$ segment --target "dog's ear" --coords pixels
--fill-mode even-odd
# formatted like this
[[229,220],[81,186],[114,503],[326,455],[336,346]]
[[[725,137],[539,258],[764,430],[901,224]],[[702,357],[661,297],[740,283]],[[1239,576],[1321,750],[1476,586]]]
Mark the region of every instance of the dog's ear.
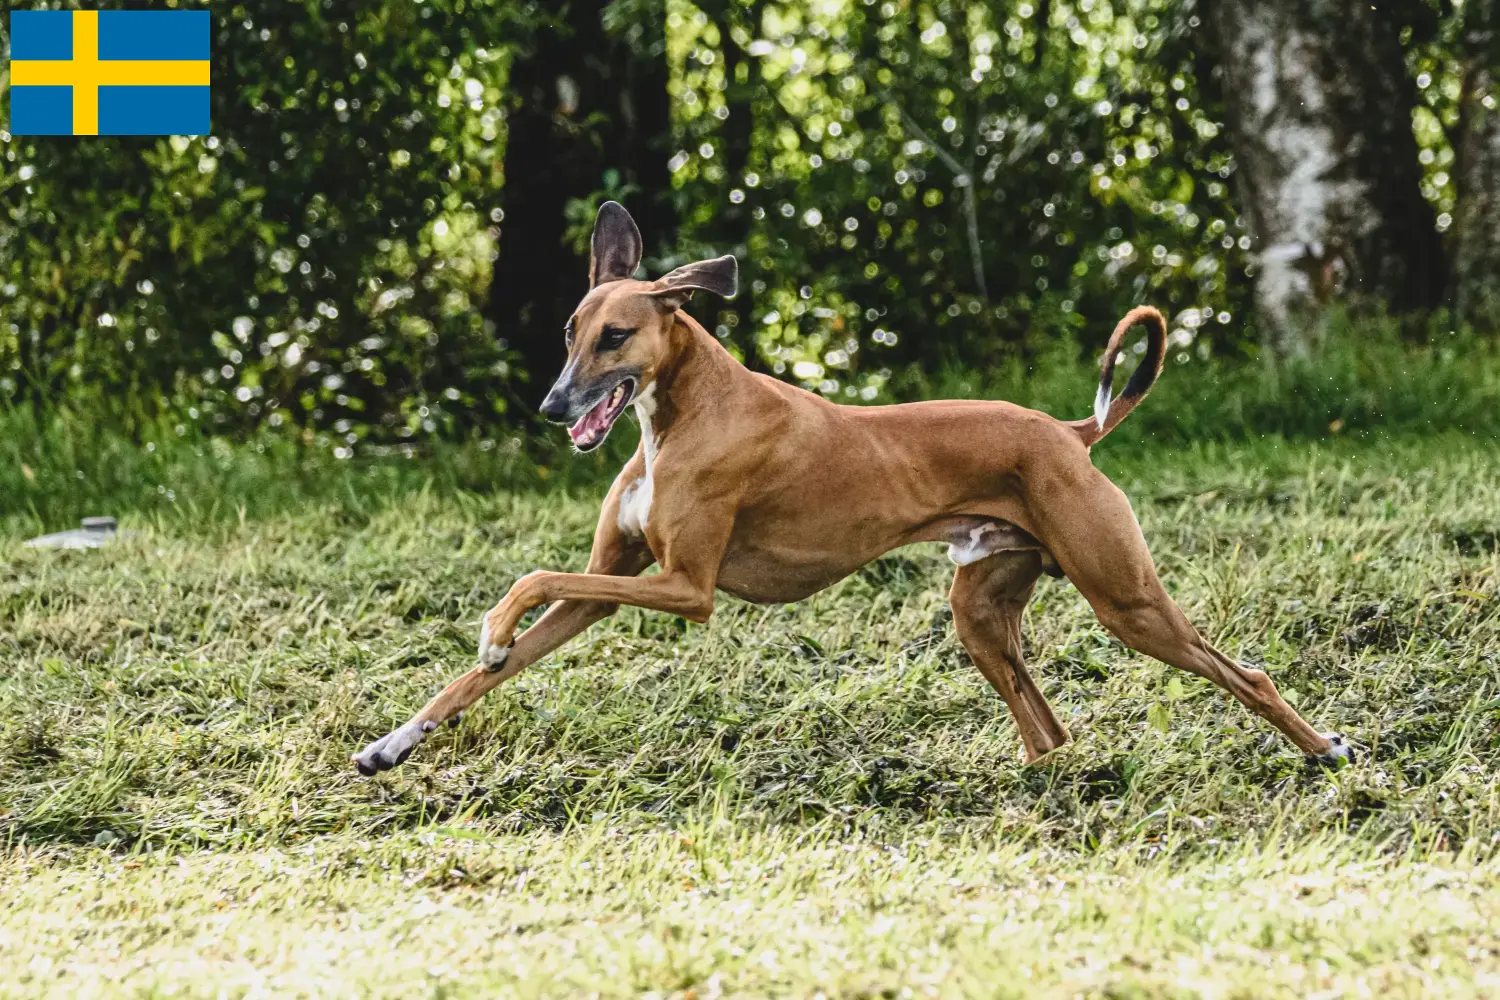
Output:
[[627,210],[617,202],[607,201],[599,209],[591,239],[590,288],[609,282],[630,278],[639,266],[642,257],[643,245],[639,230]]
[[696,290],[706,290],[727,299],[733,298],[737,293],[737,259],[732,255],[726,255],[715,259],[691,263],[678,268],[664,276],[656,282],[657,289],[652,293],[658,304],[666,311],[670,312],[682,307]]

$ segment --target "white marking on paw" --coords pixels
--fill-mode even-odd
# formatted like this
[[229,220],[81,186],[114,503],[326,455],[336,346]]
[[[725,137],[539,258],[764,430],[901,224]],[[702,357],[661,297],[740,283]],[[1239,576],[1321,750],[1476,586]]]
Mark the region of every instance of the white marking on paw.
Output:
[[487,614],[482,624],[478,647],[478,659],[481,664],[488,667],[497,667],[503,664],[509,655],[509,647],[491,645],[490,638],[488,615]]
[[1352,762],[1356,756],[1354,751],[1343,734],[1336,732],[1321,734],[1329,740],[1331,744],[1328,750],[1322,756],[1329,759],[1344,759]]
[[503,665],[506,661],[510,652],[510,646],[487,645],[481,648],[479,657],[480,663],[488,668],[497,668]]
[[627,487],[621,498],[617,519],[619,528],[628,534],[639,535],[643,534],[647,525],[654,491],[654,463],[658,445],[652,421],[656,407],[654,396],[654,382],[641,392],[633,404],[641,428],[645,466],[645,474]]

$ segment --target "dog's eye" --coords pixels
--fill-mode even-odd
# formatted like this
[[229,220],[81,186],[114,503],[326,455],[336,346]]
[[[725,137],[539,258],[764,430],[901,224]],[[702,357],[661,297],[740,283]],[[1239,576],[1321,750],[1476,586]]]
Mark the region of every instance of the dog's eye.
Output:
[[565,342],[565,346],[570,350],[574,340],[574,322],[571,317],[566,323],[564,328]]
[[601,334],[598,343],[598,350],[605,351],[618,349],[635,333],[634,329],[624,328],[613,326],[605,326]]

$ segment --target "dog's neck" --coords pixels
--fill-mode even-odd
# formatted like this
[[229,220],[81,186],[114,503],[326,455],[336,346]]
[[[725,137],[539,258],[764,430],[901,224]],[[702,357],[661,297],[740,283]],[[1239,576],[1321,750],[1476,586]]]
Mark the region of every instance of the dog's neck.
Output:
[[746,371],[712,335],[686,313],[678,311],[671,332],[671,355],[659,369],[647,390],[650,394],[649,405],[636,410],[643,423],[643,433],[651,433],[658,444],[678,422],[690,421],[713,408],[721,408],[732,389],[737,375]]

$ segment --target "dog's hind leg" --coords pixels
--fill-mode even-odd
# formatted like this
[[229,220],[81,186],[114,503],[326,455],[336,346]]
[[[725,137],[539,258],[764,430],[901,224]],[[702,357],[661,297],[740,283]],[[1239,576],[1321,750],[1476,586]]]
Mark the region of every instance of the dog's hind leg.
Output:
[[1021,631],[1022,612],[1042,571],[1043,558],[1038,551],[1014,551],[995,554],[958,568],[950,593],[956,633],[978,668],[1005,701],[1017,723],[1028,764],[1063,745],[1070,736],[1025,668],[1022,654]]
[[1215,648],[1195,630],[1162,586],[1138,524],[1124,494],[1099,471],[1087,466],[1085,471],[1066,470],[1030,503],[1037,534],[1071,581],[1089,602],[1100,622],[1130,648],[1214,682],[1275,727],[1307,755],[1328,764],[1351,756],[1351,750],[1338,734],[1320,734],[1281,698],[1269,676],[1261,670],[1245,667]]

